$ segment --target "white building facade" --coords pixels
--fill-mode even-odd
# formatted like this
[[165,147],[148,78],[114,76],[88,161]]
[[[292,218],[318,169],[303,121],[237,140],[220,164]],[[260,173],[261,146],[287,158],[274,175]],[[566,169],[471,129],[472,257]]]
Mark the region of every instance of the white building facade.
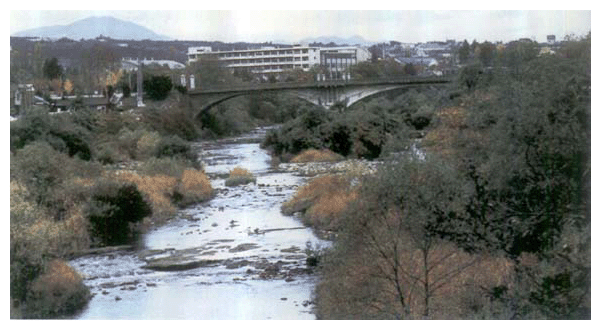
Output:
[[222,51],[212,51],[211,47],[189,47],[188,52],[188,64],[197,61],[201,56],[206,55],[214,56],[227,67],[235,69],[238,68],[247,69],[254,73],[277,73],[297,69],[301,69],[307,72],[312,66],[322,65],[342,72],[343,65],[347,67],[353,64],[360,62],[369,60],[370,54],[368,50],[357,47],[337,47],[325,48],[295,45],[295,46],[283,48],[269,47],[264,47],[260,49],[248,50]]

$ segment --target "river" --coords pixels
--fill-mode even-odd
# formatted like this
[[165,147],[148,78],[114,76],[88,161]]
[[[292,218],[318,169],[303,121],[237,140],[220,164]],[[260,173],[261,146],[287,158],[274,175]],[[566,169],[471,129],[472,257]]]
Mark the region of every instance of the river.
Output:
[[[138,319],[248,320],[281,319],[287,320],[315,319],[312,309],[312,292],[317,278],[306,265],[305,247],[309,241],[312,246],[327,246],[328,242],[319,239],[296,218],[282,215],[279,208],[307,179],[295,173],[276,171],[271,168],[269,154],[258,146],[265,130],[257,130],[242,137],[200,143],[196,146],[201,154],[208,175],[217,194],[211,201],[181,210],[173,220],[143,235],[141,247],[134,251],[123,251],[72,259],[71,264],[84,278],[84,283],[90,287],[93,297],[83,311],[77,315],[77,319]],[[253,172],[257,179],[256,184],[234,187],[225,187],[225,175],[237,165]]]

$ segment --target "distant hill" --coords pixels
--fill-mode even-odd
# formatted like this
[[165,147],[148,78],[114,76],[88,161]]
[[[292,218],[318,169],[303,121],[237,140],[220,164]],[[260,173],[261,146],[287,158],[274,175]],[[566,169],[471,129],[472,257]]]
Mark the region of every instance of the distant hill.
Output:
[[107,16],[103,17],[91,17],[77,21],[68,25],[63,25],[42,27],[18,32],[12,35],[16,37],[36,37],[57,39],[65,37],[76,40],[82,39],[93,39],[101,35],[115,39],[130,40],[172,40],[169,37],[157,34],[149,29],[136,24],[111,17]]
[[377,42],[371,42],[366,40],[360,36],[353,36],[349,38],[343,38],[332,36],[320,36],[322,37],[310,38],[306,38],[300,41],[301,44],[307,44],[318,43],[327,44],[332,42],[338,45],[354,45],[369,46]]

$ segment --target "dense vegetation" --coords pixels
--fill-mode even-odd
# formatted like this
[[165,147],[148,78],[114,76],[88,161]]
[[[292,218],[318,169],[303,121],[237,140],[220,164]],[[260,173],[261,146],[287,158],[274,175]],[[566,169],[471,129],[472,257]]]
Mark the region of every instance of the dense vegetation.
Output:
[[73,313],[88,301],[89,293],[79,277],[64,260],[90,248],[133,243],[139,231],[154,223],[166,220],[174,215],[178,206],[200,202],[212,197],[212,188],[186,138],[198,137],[200,131],[190,117],[182,113],[172,117],[166,111],[155,109],[137,113],[104,113],[81,110],[71,113],[51,115],[45,111],[31,111],[19,120],[10,123],[10,141],[10,197],[11,317],[48,318]]
[[[342,176],[316,178],[282,209],[285,213],[303,212],[306,222],[320,228],[337,232],[334,247],[321,257],[321,279],[316,291],[316,311],[319,318],[333,319],[589,319],[591,315],[591,224],[590,220],[591,142],[590,34],[580,40],[568,41],[558,54],[518,58],[504,66],[485,70],[481,63],[470,64],[460,75],[451,102],[437,104],[430,114],[430,123],[421,144],[427,156],[417,157],[411,153],[400,153],[372,174],[363,174],[358,180]],[[310,121],[319,116],[298,118],[297,123],[269,136],[276,151],[294,153],[306,147],[338,149],[325,128],[339,120],[333,115],[322,121]],[[356,128],[346,141],[352,146],[359,141]],[[312,128],[312,134],[304,134],[303,127]],[[361,158],[368,154],[350,153]]]
[[277,130],[269,132],[262,146],[268,148],[275,154],[283,160],[287,160],[305,150],[312,149],[327,149],[346,157],[351,157],[371,159],[406,149],[409,145],[409,138],[413,136],[419,136],[419,132],[428,126],[434,113],[435,108],[448,102],[444,92],[434,89],[426,90],[409,90],[398,95],[382,96],[353,106],[341,112],[335,112],[317,108],[303,113],[295,119],[284,124]]

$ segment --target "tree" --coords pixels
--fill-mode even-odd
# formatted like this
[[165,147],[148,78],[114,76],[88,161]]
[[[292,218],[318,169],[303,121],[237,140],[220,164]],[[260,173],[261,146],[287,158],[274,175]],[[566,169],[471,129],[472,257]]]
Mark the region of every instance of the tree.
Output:
[[417,69],[413,63],[409,63],[405,65],[403,69],[405,74],[410,75],[416,75],[417,73]]
[[59,65],[58,62],[57,58],[53,58],[44,61],[43,70],[44,77],[51,80],[60,78],[62,74],[63,71],[62,66]]
[[491,66],[495,53],[495,46],[491,43],[487,41],[484,42],[484,43],[480,45],[479,59],[484,66],[487,67]]
[[459,60],[461,64],[467,63],[468,57],[469,59],[470,50],[470,46],[466,39],[464,41],[458,51],[459,56]]
[[223,65],[216,56],[206,55],[200,57],[197,61],[191,63],[189,71],[197,77],[196,84],[200,88],[215,88],[216,86],[228,84],[234,82],[234,77],[228,68]]
[[[465,218],[457,220],[463,225],[441,228],[441,234],[469,251],[485,251],[504,255],[511,259],[514,266],[515,277],[510,289],[505,288],[504,307],[512,318],[590,319],[590,168],[591,104],[589,59],[585,55],[581,58],[542,57],[514,63],[511,74],[492,81],[492,86],[474,88],[495,96],[486,102],[476,99],[476,105],[468,109],[470,118],[479,118],[484,110],[494,116],[486,125],[475,119],[466,130],[473,130],[472,136],[479,136],[480,148],[471,148],[476,142],[458,139],[458,158],[464,165],[464,173],[469,179],[472,193],[466,206]],[[527,50],[532,43],[526,41],[512,45],[514,54]]]
[[150,99],[158,101],[166,99],[170,92],[173,87],[171,80],[168,76],[152,76],[144,80],[144,90]]
[[142,221],[144,217],[153,214],[150,205],[143,197],[137,188],[135,184],[120,184],[112,182],[101,182],[94,187],[94,191],[88,211],[88,217],[92,226],[92,233],[106,245],[117,245],[127,243],[132,233],[129,225]]
[[72,83],[70,79],[67,79],[64,83],[63,89],[68,93],[66,94],[70,94],[72,93],[74,88],[74,84]]
[[83,85],[88,92],[95,90],[103,90],[107,84],[107,71],[113,71],[119,62],[119,57],[113,50],[106,46],[101,44],[98,44],[87,50],[82,53],[81,77]]
[[[335,266],[338,262],[345,264],[351,259],[351,265],[347,265],[345,277],[336,279],[342,287],[352,285],[349,293],[339,299],[352,301],[356,309],[353,313],[363,310],[362,318],[400,318],[430,317],[435,311],[433,300],[438,292],[451,284],[452,280],[478,261],[478,257],[459,253],[453,245],[436,234],[434,230],[440,222],[453,222],[462,211],[464,193],[461,184],[452,168],[440,161],[429,159],[423,161],[407,158],[399,158],[393,165],[379,169],[376,175],[363,181],[359,199],[349,211],[345,222],[347,226],[338,249],[326,259],[325,277],[334,276],[339,268]],[[335,318],[348,316],[334,314],[329,316]],[[318,295],[327,293],[318,289]],[[330,282],[323,285],[337,285]],[[343,255],[350,254],[350,258]],[[342,294],[336,290],[337,295]]]
[[378,59],[383,57],[382,47],[379,43],[378,45],[373,45],[368,48],[368,49],[371,54],[371,63],[377,63],[378,61]]

